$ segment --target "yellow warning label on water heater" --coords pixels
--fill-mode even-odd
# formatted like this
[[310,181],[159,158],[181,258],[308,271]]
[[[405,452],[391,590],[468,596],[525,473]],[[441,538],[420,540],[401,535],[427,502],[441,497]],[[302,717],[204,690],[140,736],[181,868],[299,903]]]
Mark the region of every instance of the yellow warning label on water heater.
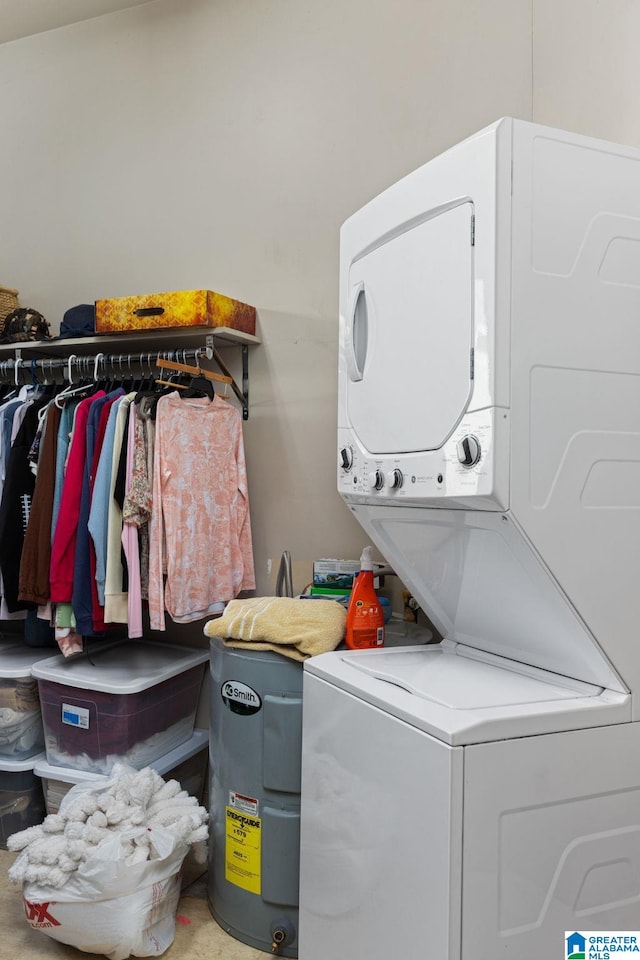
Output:
[[259,896],[261,892],[261,818],[246,814],[227,805],[226,812],[225,880]]

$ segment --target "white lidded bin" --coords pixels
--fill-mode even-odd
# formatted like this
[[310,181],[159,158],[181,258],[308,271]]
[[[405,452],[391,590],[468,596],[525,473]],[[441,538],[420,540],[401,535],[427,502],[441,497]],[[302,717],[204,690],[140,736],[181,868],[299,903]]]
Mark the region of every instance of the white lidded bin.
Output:
[[45,812],[41,781],[34,771],[36,763],[44,758],[44,754],[40,753],[27,759],[14,759],[0,758],[0,848],[6,849],[9,836],[24,829],[42,822]]
[[30,757],[42,751],[44,744],[43,728],[37,682],[32,676],[32,666],[37,661],[50,656],[50,650],[30,648],[20,641],[0,642],[0,759],[21,759]]
[[69,767],[97,774],[108,774],[117,762],[125,762],[137,769],[147,766],[191,737],[208,653],[204,650],[175,645],[139,641],[93,644],[86,656],[70,659],[58,656],[34,664],[33,674],[38,680],[44,730],[47,761],[54,766]]
[[[208,754],[208,730],[196,729],[187,741],[148,764],[166,780],[177,780],[185,791],[200,801],[204,791]],[[43,753],[34,766],[34,773],[41,778],[45,805],[47,815],[57,813],[63,798],[74,785],[93,781],[97,783],[108,780],[108,775],[94,773],[69,767],[54,766],[48,762]]]

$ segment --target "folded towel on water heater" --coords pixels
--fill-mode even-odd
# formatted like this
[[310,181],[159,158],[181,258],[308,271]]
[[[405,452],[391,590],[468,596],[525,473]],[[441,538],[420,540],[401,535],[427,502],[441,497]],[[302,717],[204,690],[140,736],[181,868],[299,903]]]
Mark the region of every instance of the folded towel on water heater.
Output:
[[204,628],[205,636],[218,637],[231,647],[273,651],[300,661],[318,654],[334,650],[345,637],[346,612],[343,606],[333,600],[315,600],[311,602],[296,598],[282,597],[263,597],[243,600],[233,600],[228,603],[221,617],[208,621]]

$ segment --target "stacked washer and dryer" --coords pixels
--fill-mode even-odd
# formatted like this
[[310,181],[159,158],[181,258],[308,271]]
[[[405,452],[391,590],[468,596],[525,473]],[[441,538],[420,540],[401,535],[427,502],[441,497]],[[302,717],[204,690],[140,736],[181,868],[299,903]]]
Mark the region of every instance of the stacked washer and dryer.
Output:
[[304,673],[300,902],[300,960],[386,960],[394,955],[420,960],[527,960],[566,956],[566,931],[640,930],[640,151],[505,118],[442,154],[390,188],[349,219],[341,230],[338,489],[350,510],[440,631],[443,642],[418,648],[334,652],[308,660]]

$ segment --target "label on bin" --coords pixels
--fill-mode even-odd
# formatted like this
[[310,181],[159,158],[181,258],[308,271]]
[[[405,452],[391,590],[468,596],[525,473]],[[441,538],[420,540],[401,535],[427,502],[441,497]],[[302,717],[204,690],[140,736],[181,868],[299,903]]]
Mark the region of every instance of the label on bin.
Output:
[[261,895],[261,819],[244,813],[227,806],[226,811],[225,877],[227,881],[251,893]]
[[62,723],[85,729],[89,729],[89,709],[62,703]]

